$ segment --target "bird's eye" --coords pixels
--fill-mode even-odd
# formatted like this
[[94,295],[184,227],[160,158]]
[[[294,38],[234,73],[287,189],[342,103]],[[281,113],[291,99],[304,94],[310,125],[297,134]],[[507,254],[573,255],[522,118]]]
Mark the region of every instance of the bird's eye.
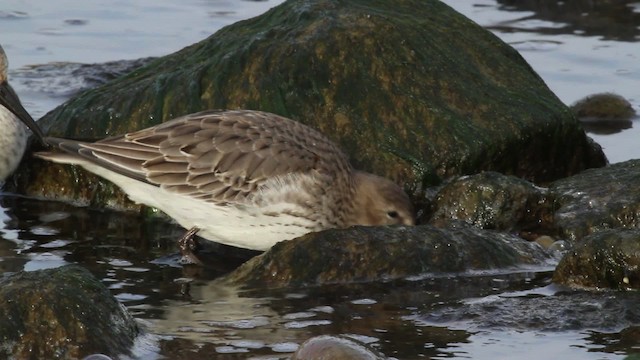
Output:
[[388,211],[387,214],[390,218],[394,218],[394,219],[399,217],[399,215],[397,211]]

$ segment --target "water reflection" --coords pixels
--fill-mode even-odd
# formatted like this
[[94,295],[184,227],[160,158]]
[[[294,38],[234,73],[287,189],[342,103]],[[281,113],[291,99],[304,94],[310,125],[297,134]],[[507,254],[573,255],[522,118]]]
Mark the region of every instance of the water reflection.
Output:
[[95,274],[147,329],[147,335],[139,340],[135,352],[139,358],[158,358],[183,359],[221,357],[229,359],[264,358],[286,358],[303,342],[314,335],[341,334],[360,340],[390,356],[400,359],[427,358],[497,358],[505,349],[526,348],[537,354],[537,347],[559,350],[568,359],[600,358],[632,350],[633,327],[640,321],[637,293],[614,293],[604,296],[600,293],[560,292],[549,287],[551,272],[547,269],[470,273],[463,276],[441,274],[383,283],[336,285],[308,288],[247,290],[226,284],[222,277],[251,255],[223,247],[207,247],[209,265],[206,269],[183,268],[176,265],[175,241],[185,230],[161,218],[143,220],[136,215],[89,209],[52,201],[41,201],[5,194],[0,199],[3,238],[0,242],[0,271],[8,272],[67,263],[78,263]]
[[517,20],[518,25],[514,27],[513,22],[501,23],[490,28],[502,31],[533,32],[550,35],[567,34],[573,34],[585,36],[597,36],[607,40],[611,40],[635,42],[640,41],[640,13],[637,1],[631,0],[615,0],[603,1],[581,0],[551,1],[527,0],[498,0],[499,9],[505,11],[521,11],[529,13]]
[[605,120],[600,120],[598,121],[581,121],[582,126],[586,133],[591,133],[601,135],[609,135],[618,133],[624,130],[630,129],[634,126],[631,120],[613,120],[609,121]]
[[14,272],[22,270],[26,261],[23,257],[19,255],[22,249],[29,246],[24,241],[20,239],[20,232],[16,225],[18,220],[11,212],[12,198],[0,193],[0,234],[2,238],[0,241],[0,273]]

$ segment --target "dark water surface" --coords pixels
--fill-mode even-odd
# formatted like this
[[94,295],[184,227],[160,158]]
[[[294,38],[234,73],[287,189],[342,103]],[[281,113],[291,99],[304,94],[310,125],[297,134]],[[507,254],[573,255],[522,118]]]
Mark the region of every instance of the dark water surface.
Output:
[[[203,270],[176,266],[175,241],[184,231],[161,218],[143,221],[134,215],[1,194],[0,200],[2,224],[0,244],[0,272],[41,269],[77,262],[98,276],[149,332],[138,341],[135,359],[250,358],[286,358],[308,337],[323,334],[345,334],[365,342],[397,359],[448,358],[483,359],[622,359],[629,353],[640,353],[640,299],[637,292],[585,292],[560,290],[549,283],[553,266],[534,269],[511,269],[496,273],[454,274],[426,274],[421,278],[379,283],[297,289],[252,291],[233,288],[216,280],[250,255],[219,246],[210,257],[210,266]],[[114,1],[86,2],[78,0],[40,1],[6,0],[0,10],[0,41],[11,58],[11,80],[28,108],[38,118],[86,85],[67,70],[78,66],[55,62],[92,63],[163,55],[200,40],[226,24],[258,14],[281,1],[188,0],[177,3],[167,0]],[[640,5],[630,1],[569,1],[559,2],[521,1],[447,0],[448,4],[485,26],[519,50],[563,101],[570,103],[593,92],[614,91],[626,97],[640,112],[640,47],[638,43]],[[638,125],[634,120],[632,128],[610,135],[595,136],[613,162],[640,157]]]
[[0,243],[0,267],[3,272],[40,269],[70,263],[81,264],[102,280],[149,332],[136,345],[135,358],[154,359],[161,355],[173,359],[208,357],[230,359],[261,358],[286,358],[308,337],[323,334],[344,334],[368,343],[390,356],[400,359],[437,358],[509,359],[516,350],[520,359],[539,359],[541,354],[569,359],[617,359],[629,352],[639,351],[636,324],[640,323],[640,295],[636,292],[588,292],[564,291],[550,284],[552,266],[534,269],[511,269],[493,273],[445,274],[427,274],[420,278],[377,283],[278,290],[241,290],[215,280],[239,264],[247,254],[222,247],[208,257],[210,264],[205,270],[176,266],[175,241],[183,230],[161,218],[144,221],[130,214],[93,210],[58,202],[44,201],[3,194],[0,203],[3,209],[3,239]]

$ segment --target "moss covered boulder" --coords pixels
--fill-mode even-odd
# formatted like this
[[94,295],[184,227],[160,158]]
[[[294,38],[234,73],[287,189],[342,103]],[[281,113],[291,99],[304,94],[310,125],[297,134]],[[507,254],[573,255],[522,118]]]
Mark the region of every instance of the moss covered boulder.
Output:
[[[394,1],[370,0],[289,0],[258,17],[225,27],[207,39],[167,56],[114,81],[84,93],[46,115],[40,123],[52,135],[79,138],[99,138],[147,127],[184,114],[212,108],[243,108],[273,112],[311,125],[339,143],[358,167],[394,179],[413,192],[440,178],[486,170],[494,170],[539,182],[552,180],[606,163],[603,153],[586,138],[576,119],[515,50],[484,29],[439,1],[407,0]],[[85,173],[36,161],[27,161],[21,168],[20,191],[33,195],[63,193],[65,197],[101,204],[114,202],[107,191],[96,185],[87,190]]]
[[600,289],[604,288],[615,289],[625,289],[629,288],[640,289],[640,229],[612,229],[589,235],[585,238],[563,257],[557,267],[553,277],[554,282],[576,288]]
[[485,172],[475,175],[461,177],[450,182],[437,192],[432,207],[434,212],[428,223],[443,227],[456,222],[461,221],[480,228],[531,234],[555,234],[553,220],[554,200],[547,193],[547,189],[538,187],[523,179],[494,172]]
[[31,359],[78,359],[91,354],[100,353],[112,356],[128,354],[139,331],[135,321],[102,284],[84,268],[71,265],[60,268],[18,273],[6,276],[0,280],[0,358]]
[[601,168],[587,170],[577,175],[553,182],[549,188],[549,192],[555,199],[556,209],[554,215],[554,221],[557,228],[559,237],[574,241],[578,241],[586,236],[603,230],[619,228],[640,228],[640,160],[630,160]]
[[541,247],[513,235],[464,226],[455,228],[441,229],[426,225],[413,227],[388,227],[384,228],[354,227],[344,230],[330,230],[308,234],[297,239],[278,243],[266,252],[253,258],[228,275],[226,279],[237,285],[255,287],[279,287],[381,281],[438,273],[454,273],[472,270],[485,270],[544,263],[553,257]]

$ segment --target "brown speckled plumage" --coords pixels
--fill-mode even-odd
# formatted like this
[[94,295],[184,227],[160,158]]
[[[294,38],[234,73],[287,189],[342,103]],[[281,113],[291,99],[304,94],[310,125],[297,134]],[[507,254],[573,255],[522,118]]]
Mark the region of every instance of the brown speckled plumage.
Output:
[[[238,110],[234,111],[208,111],[184,116],[147,129],[90,143],[48,137],[48,142],[59,147],[62,153],[41,153],[41,157],[62,163],[77,163],[109,179],[105,174],[115,174],[160,188],[160,193],[173,196],[176,201],[188,199],[199,205],[225,215],[210,217],[216,221],[234,216],[242,219],[235,222],[229,220],[228,226],[244,226],[257,232],[265,232],[266,241],[236,241],[233,234],[220,236],[222,224],[213,224],[209,232],[204,226],[208,224],[189,222],[187,214],[174,214],[171,208],[150,198],[155,194],[131,194],[126,185],[112,179],[136,201],[158,207],[186,227],[196,226],[202,229],[200,235],[208,239],[238,246],[265,249],[280,240],[285,240],[315,230],[356,225],[414,224],[411,205],[406,195],[398,186],[383,178],[353,170],[346,157],[335,144],[318,132],[298,122],[276,115],[259,111]],[[244,232],[237,236],[247,236]]]

